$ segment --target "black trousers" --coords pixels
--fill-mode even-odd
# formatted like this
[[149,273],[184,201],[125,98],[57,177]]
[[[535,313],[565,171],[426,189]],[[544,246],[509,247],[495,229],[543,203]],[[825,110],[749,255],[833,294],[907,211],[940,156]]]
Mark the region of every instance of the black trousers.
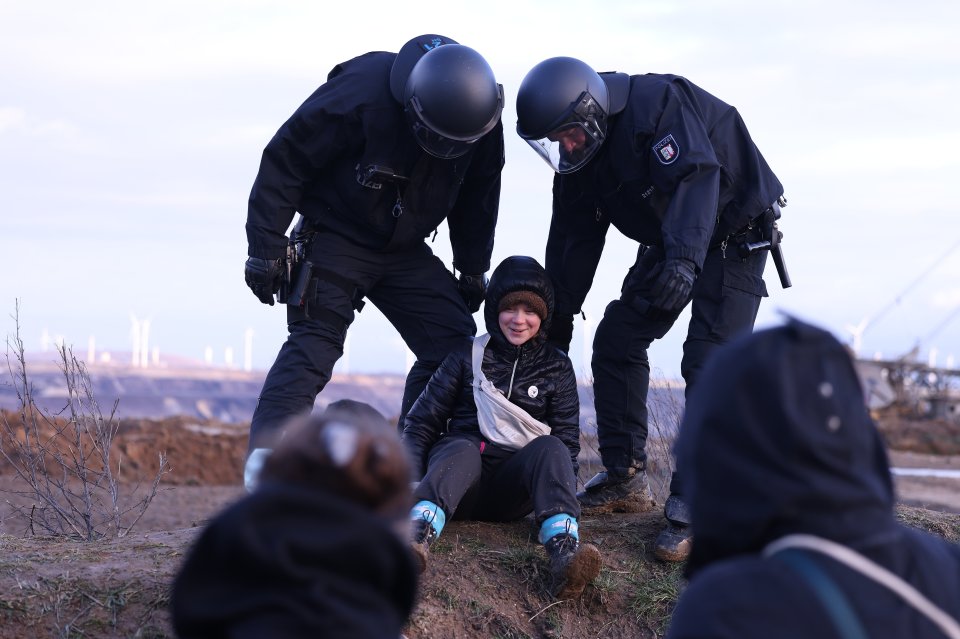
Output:
[[[622,474],[645,463],[648,428],[647,403],[650,369],[647,351],[652,341],[663,337],[674,324],[679,314],[663,314],[650,306],[649,297],[651,288],[663,268],[663,251],[657,247],[641,248],[637,260],[626,276],[620,298],[607,306],[594,338],[592,368],[601,460],[608,471]],[[739,333],[752,330],[762,297],[767,295],[762,276],[768,251],[758,252],[743,260],[737,256],[735,248],[729,247],[724,251],[717,247],[709,251],[692,291],[692,315],[683,349],[681,368],[688,396],[707,358],[714,349]],[[670,489],[679,491],[679,479],[676,473]]]
[[425,475],[414,492],[414,502],[427,500],[439,505],[450,519],[493,521],[516,521],[533,511],[537,525],[552,516],[563,513],[579,519],[580,506],[576,496],[576,481],[568,447],[552,434],[538,437],[517,452],[483,442],[477,437],[454,434],[441,438],[430,451]]
[[267,375],[251,423],[249,448],[270,447],[281,427],[293,416],[310,412],[317,396],[329,381],[335,363],[342,355],[347,331],[364,297],[384,314],[416,357],[416,361],[408,373],[400,413],[404,416],[445,356],[461,341],[476,334],[476,324],[458,291],[456,278],[424,243],[408,251],[386,253],[364,249],[332,233],[319,233],[312,243],[309,260],[315,264],[316,288],[308,300],[310,318],[298,307],[288,307],[287,316],[289,335]]

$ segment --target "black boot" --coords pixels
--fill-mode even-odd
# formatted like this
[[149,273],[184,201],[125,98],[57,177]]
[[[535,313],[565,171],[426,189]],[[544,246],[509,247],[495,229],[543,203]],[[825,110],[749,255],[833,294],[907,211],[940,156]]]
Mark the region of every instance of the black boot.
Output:
[[578,493],[577,497],[583,508],[595,509],[595,512],[613,512],[632,513],[647,512],[656,506],[651,496],[645,468],[632,468],[628,474],[620,476],[604,471],[597,474],[584,485],[584,490]]
[[576,598],[580,596],[587,584],[591,583],[599,574],[601,565],[601,556],[598,549],[593,544],[581,544],[573,536],[563,533],[550,538],[544,545],[548,556],[553,595],[559,600]]
[[417,563],[418,572],[422,574],[426,569],[429,552],[430,547],[437,537],[436,531],[431,523],[425,519],[414,519],[411,525],[411,548],[414,557]]
[[668,525],[657,537],[654,547],[654,555],[662,561],[677,562],[686,560],[690,553],[693,541],[690,526],[691,519],[688,506],[681,498],[672,494],[665,503],[664,512]]

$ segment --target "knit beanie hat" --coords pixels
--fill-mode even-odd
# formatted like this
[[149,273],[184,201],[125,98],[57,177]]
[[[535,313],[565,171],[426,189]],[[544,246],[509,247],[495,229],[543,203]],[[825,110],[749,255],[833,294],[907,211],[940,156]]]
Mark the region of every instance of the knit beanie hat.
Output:
[[498,305],[498,312],[511,307],[515,306],[520,303],[526,304],[542,321],[546,319],[547,315],[547,304],[540,296],[533,292],[528,290],[519,290],[509,292],[502,297]]

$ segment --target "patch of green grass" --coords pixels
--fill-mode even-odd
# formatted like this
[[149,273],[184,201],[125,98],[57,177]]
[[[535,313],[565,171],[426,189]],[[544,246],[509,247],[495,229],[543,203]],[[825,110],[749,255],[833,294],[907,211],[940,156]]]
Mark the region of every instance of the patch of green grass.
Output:
[[633,612],[638,620],[662,634],[668,625],[673,608],[683,586],[684,580],[682,575],[684,564],[680,563],[646,563],[635,573],[627,578],[632,588],[632,594],[628,608]]
[[[19,589],[8,593],[6,598],[0,599],[0,619],[14,620],[23,626],[46,628],[53,637],[63,638],[103,636],[112,634],[120,624],[120,617],[125,614],[131,603],[144,603],[147,612],[136,623],[140,628],[135,636],[142,637],[160,637],[169,635],[167,630],[158,628],[151,617],[154,612],[168,605],[168,595],[164,593],[149,600],[153,593],[136,580],[115,582],[99,589],[84,581],[71,578],[68,574],[61,577],[19,581]],[[142,630],[150,630],[147,635]]]
[[484,635],[500,639],[531,639],[530,635],[518,627],[507,617],[497,612],[496,608],[475,600],[470,600],[467,604],[469,613],[468,618],[469,623],[475,630],[483,631]]
[[441,604],[448,612],[456,609],[460,606],[460,599],[456,594],[452,593],[441,585],[427,586],[424,591],[424,598],[428,598]]
[[465,551],[472,554],[477,554],[483,552],[488,547],[484,543],[475,537],[458,535],[457,540],[458,545]]
[[610,593],[619,590],[622,586],[625,580],[623,575],[606,569],[601,569],[600,573],[593,583],[593,587],[600,595],[603,598]]
[[492,561],[509,572],[520,577],[522,583],[539,580],[540,576],[540,568],[541,558],[535,546],[527,543],[523,543],[519,545],[510,547],[502,551],[486,551],[480,556],[481,561]]
[[563,631],[564,627],[563,620],[559,607],[547,612],[544,619],[544,626],[542,630],[543,635],[547,637],[563,637]]

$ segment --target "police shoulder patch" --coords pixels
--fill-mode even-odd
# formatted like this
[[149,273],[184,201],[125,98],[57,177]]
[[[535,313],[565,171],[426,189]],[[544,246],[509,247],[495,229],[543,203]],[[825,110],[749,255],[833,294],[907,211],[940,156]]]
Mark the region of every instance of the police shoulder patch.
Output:
[[652,148],[661,164],[667,165],[672,164],[679,157],[679,146],[671,133],[658,142]]

